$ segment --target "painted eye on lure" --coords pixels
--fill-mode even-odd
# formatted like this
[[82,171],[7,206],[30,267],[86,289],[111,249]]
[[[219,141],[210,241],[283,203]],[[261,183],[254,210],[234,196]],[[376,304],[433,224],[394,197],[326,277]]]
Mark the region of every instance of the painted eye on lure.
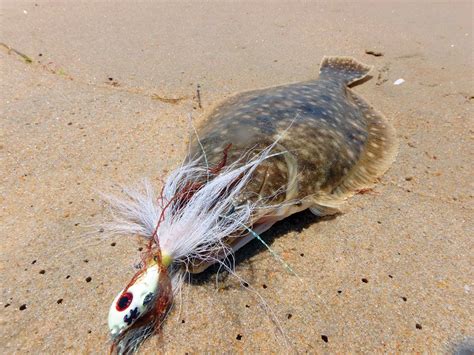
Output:
[[154,264],[140,274],[134,282],[126,289],[121,291],[114,300],[109,311],[108,323],[111,335],[116,336],[121,334],[133,324],[143,315],[147,313],[152,302],[155,298],[158,292],[159,274],[159,269],[158,265]]
[[123,311],[128,308],[131,303],[133,299],[133,294],[129,292],[127,292],[120,297],[116,304],[116,308],[119,312]]

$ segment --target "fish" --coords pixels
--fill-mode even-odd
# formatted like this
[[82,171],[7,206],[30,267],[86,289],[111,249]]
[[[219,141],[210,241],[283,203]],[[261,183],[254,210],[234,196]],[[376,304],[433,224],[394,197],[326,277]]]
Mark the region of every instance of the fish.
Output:
[[307,209],[319,217],[339,213],[344,202],[359,191],[373,187],[395,160],[398,148],[396,132],[390,122],[349,87],[367,78],[372,68],[351,57],[323,57],[318,79],[247,91],[233,95],[211,109],[190,145],[189,152],[182,165],[170,174],[158,197],[148,183],[142,191],[128,190],[126,200],[111,199],[116,208],[116,219],[109,228],[119,234],[139,234],[149,241],[140,269],[129,284],[117,295],[109,310],[109,324],[115,351],[124,353],[134,351],[143,340],[156,331],[163,321],[186,272],[199,273],[216,263],[222,263],[234,253],[255,238],[264,242],[259,235],[289,216]]

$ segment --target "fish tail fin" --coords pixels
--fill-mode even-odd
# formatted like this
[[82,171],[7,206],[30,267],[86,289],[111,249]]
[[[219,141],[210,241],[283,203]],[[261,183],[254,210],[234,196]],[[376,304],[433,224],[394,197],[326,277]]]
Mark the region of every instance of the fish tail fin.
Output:
[[320,78],[341,81],[346,85],[348,85],[366,77],[373,67],[364,64],[351,57],[337,56],[324,56],[320,66]]

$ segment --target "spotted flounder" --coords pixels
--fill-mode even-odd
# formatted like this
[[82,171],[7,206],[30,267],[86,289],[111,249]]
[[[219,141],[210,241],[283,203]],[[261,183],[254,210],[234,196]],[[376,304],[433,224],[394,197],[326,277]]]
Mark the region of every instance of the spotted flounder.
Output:
[[[263,161],[254,172],[252,178],[235,203],[261,202],[262,206],[266,205],[251,223],[255,231],[262,232],[278,221],[294,213],[307,209],[320,216],[336,213],[344,200],[362,189],[371,187],[393,162],[397,151],[397,141],[395,131],[389,122],[363,99],[352,91],[348,86],[366,77],[372,68],[349,57],[324,57],[321,64],[319,79],[245,92],[233,96],[215,107],[210,113],[198,134],[201,140],[192,144],[191,157],[204,152],[210,164],[219,164],[226,148],[231,144],[227,152],[227,163],[235,162],[250,151],[258,151],[275,143],[273,151],[281,153]],[[229,239],[230,246],[236,250],[251,240],[252,235]],[[201,265],[194,272],[202,271],[207,265]]]

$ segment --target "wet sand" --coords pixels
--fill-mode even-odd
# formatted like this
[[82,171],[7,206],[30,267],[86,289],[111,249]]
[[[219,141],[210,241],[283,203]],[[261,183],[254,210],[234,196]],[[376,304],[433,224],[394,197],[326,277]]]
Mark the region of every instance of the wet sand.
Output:
[[[216,272],[207,273],[184,287],[182,307],[176,308],[164,326],[162,337],[154,337],[141,348],[145,353],[252,352],[307,352],[311,353],[374,352],[447,352],[464,339],[474,336],[473,271],[473,35],[472,6],[469,2],[433,3],[329,3],[137,4],[19,2],[1,2],[0,90],[1,100],[1,167],[0,258],[2,274],[0,341],[2,353],[105,353],[108,345],[107,315],[110,303],[131,276],[141,242],[133,238],[103,238],[98,228],[89,226],[100,223],[108,213],[98,194],[115,183],[132,184],[148,176],[158,188],[162,179],[185,155],[189,113],[199,125],[208,107],[238,91],[315,78],[323,55],[349,55],[374,66],[373,79],[353,89],[389,118],[397,130],[401,145],[397,160],[373,192],[351,198],[340,217],[319,220],[304,212],[278,224],[264,236],[303,281],[291,274],[256,242],[239,252],[236,270],[262,298],[242,287],[236,279],[222,275],[216,287]],[[202,109],[195,95],[199,83]],[[400,77],[406,81],[400,85],[392,85]],[[365,51],[382,52],[377,57]]]

